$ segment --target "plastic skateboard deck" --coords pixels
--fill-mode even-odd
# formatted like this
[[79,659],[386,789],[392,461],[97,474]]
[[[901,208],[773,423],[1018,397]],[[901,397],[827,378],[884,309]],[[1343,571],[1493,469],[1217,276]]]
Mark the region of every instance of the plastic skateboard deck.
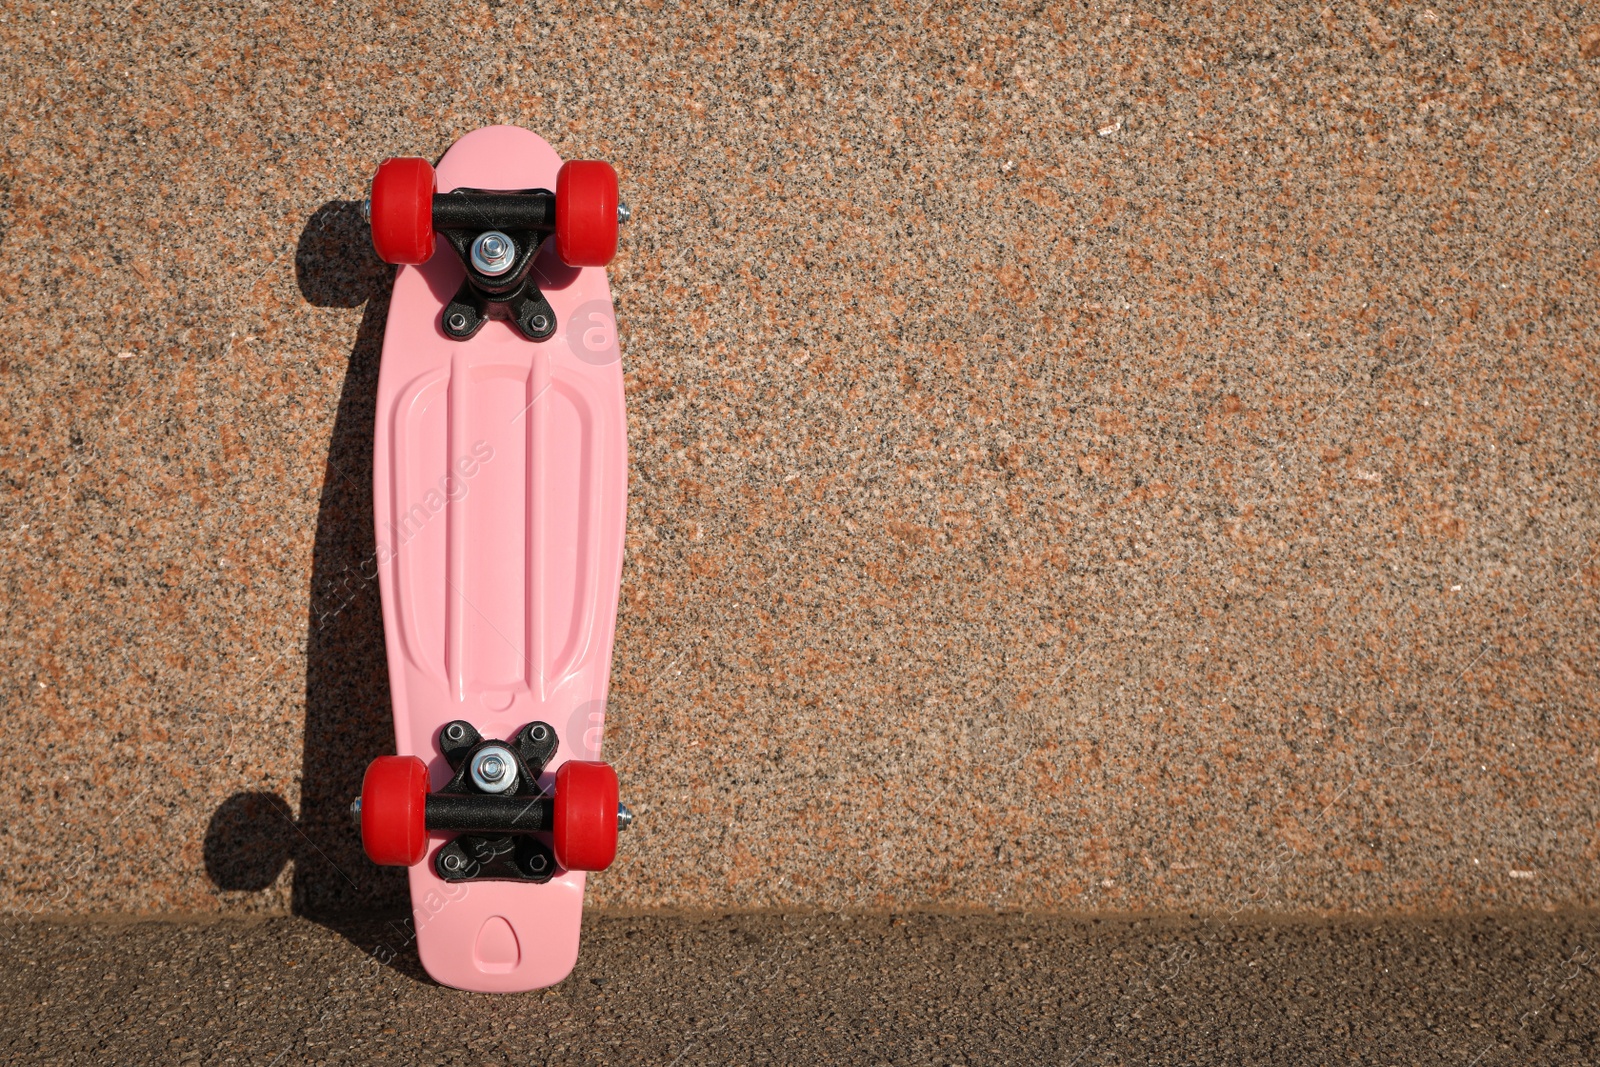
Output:
[[[466,277],[462,258],[441,242],[427,262],[398,267],[383,345],[375,432],[374,493],[382,606],[397,752],[426,762],[430,790],[437,792],[457,776],[441,747],[441,730],[454,720],[467,720],[486,738],[509,738],[535,720],[554,726],[558,745],[537,779],[549,791],[562,763],[599,758],[623,552],[627,465],[623,380],[608,279],[604,266],[571,267],[557,255],[553,236],[541,245],[530,274],[554,315],[554,332],[532,341],[506,320],[489,320],[465,341],[445,334],[445,313]],[[443,984],[473,991],[523,991],[558,983],[571,971],[578,952],[585,873],[564,869],[548,881],[446,881],[435,867],[439,852],[456,835],[428,830],[425,857],[407,868],[418,951],[426,972]],[[437,190],[556,190],[561,159],[548,143],[528,130],[500,125],[468,133],[437,163]]]

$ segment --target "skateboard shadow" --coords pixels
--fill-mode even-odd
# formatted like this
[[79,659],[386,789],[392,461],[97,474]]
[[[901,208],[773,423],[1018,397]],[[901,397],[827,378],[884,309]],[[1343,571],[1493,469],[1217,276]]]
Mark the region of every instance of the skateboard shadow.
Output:
[[[295,261],[297,283],[306,302],[319,308],[363,307],[333,425],[316,520],[306,655],[305,722],[298,815],[275,793],[240,793],[226,800],[212,816],[204,844],[205,869],[221,890],[260,891],[272,885],[293,860],[292,910],[364,945],[373,918],[409,915],[405,872],[376,866],[365,857],[349,810],[369,760],[394,748],[374,544],[372,482],[372,441],[381,341],[388,309],[392,269],[375,256],[356,201],[330,201],[310,216],[300,236]],[[386,961],[407,974],[403,952]]]

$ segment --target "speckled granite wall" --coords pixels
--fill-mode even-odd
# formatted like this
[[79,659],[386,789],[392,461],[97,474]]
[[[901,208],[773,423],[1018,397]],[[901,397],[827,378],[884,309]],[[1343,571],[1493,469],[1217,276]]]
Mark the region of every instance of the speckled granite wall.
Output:
[[599,905],[988,906],[1081,909],[1440,910],[1600,904],[1598,349],[1600,8],[1353,8],[1301,14],[905,4],[862,15],[797,4],[766,14],[701,5],[586,16],[507,4],[384,4],[379,15],[117,4],[8,5],[0,16],[0,375],[0,564],[6,764],[0,905],[22,911],[346,909],[400,904],[403,882],[363,860],[344,806],[390,731],[376,588],[358,577],[371,543],[369,435],[389,271],[369,254],[352,202],[383,155],[441,153],[458,134],[497,121],[539,129],[564,153],[614,159],[636,216],[614,269],[628,378],[634,470],[609,748],[641,817],[615,869],[590,883]]

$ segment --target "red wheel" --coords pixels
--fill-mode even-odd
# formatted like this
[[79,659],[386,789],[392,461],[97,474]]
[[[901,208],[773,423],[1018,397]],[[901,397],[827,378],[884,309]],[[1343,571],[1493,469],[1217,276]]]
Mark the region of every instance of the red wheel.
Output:
[[555,855],[559,865],[567,870],[598,871],[607,868],[615,856],[618,833],[618,781],[613,769],[604,762],[570,761],[559,767],[556,776],[553,821]]
[[397,264],[423,264],[432,257],[435,247],[435,236],[432,223],[432,200],[435,189],[435,174],[430,162],[420,158],[391,158],[381,163],[372,181],[370,209],[370,223],[374,247],[384,261]]
[[429,777],[425,763],[415,756],[382,756],[370,763],[363,782],[361,808],[361,830],[364,849],[375,863],[388,866],[408,866],[418,863],[423,857],[426,847],[425,808],[429,785]]
[[563,164],[558,173],[556,191],[556,234],[558,255],[571,267],[604,266],[614,257],[618,239],[618,185],[616,173],[607,162],[587,160],[572,160]]

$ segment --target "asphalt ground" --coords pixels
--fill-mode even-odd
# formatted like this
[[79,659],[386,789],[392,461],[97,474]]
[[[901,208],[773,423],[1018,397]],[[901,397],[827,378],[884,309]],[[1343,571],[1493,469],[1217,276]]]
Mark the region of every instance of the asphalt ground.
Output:
[[436,986],[418,967],[404,919],[323,925],[296,917],[258,920],[8,922],[0,968],[0,1058],[12,1063],[829,1064],[1457,1064],[1593,1063],[1600,1058],[1600,914],[1506,915],[1431,920],[1281,921],[1241,918],[1132,919],[1006,915],[857,915],[738,913],[718,915],[591,914],[579,966],[565,983],[539,993],[509,996],[471,994]]

